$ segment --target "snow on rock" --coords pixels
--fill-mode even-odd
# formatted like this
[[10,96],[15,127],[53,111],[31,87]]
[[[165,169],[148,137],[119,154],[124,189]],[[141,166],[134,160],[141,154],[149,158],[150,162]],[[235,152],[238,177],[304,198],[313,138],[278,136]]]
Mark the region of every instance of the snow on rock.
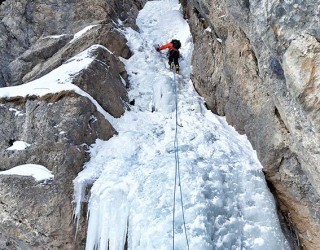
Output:
[[32,145],[30,144],[29,144],[23,141],[15,141],[12,146],[6,149],[7,150],[24,150],[28,147]]
[[[140,12],[137,21],[140,33],[128,28],[125,33],[129,44],[133,52],[133,56],[125,62],[131,81],[130,98],[135,100],[135,105],[113,124],[119,133],[108,141],[99,140],[92,147],[90,160],[74,181],[75,216],[78,220],[81,213],[81,203],[85,201],[85,190],[92,185],[88,207],[88,225],[86,249],[123,249],[126,244],[128,249],[163,250],[171,249],[173,235],[175,239],[175,249],[187,249],[185,233],[188,237],[190,249],[204,250],[208,249],[252,249],[257,250],[289,249],[288,244],[282,232],[278,219],[274,200],[268,188],[255,152],[245,136],[241,136],[222,118],[214,115],[206,109],[201,97],[197,95],[190,79],[193,43],[187,22],[183,20],[178,1],[149,1]],[[173,38],[181,40],[183,57],[180,61],[182,76],[175,76],[169,71],[165,53],[161,54],[155,51],[154,44],[168,42]],[[173,194],[175,179],[175,153],[178,152],[181,178],[181,185],[185,216],[186,232],[184,232],[180,193],[176,194],[175,225],[173,230]],[[175,137],[178,141],[175,147]]]
[[23,113],[22,112],[18,110],[13,108],[9,108],[9,111],[11,111],[15,113],[15,116],[23,116]]
[[4,171],[0,172],[0,175],[16,175],[27,176],[31,176],[38,182],[44,181],[46,180],[53,179],[54,177],[54,175],[45,167],[41,165],[33,164],[26,164],[18,166],[17,166],[9,170]]
[[39,96],[43,96],[47,94],[51,94],[60,92],[65,91],[73,91],[77,93],[82,96],[89,98],[96,107],[98,111],[104,115],[106,119],[110,121],[113,119],[98,103],[94,98],[74,84],[72,82],[73,77],[77,75],[80,71],[88,67],[95,59],[91,56],[91,52],[100,47],[106,50],[106,48],[100,45],[94,45],[68,60],[64,64],[47,74],[42,77],[30,82],[17,86],[0,88],[0,98],[9,98],[19,96],[25,97],[34,95]]
[[61,34],[59,35],[54,35],[42,37],[41,39],[58,39],[67,35],[68,34]]
[[71,84],[72,78],[80,71],[88,66],[94,59],[90,57],[90,51],[94,49],[95,46],[92,47],[70,59],[64,64],[42,77],[36,80],[17,86],[1,88],[0,91],[0,98],[8,98],[18,96],[22,96],[33,95],[42,96],[51,93],[55,93],[60,92],[66,90],[71,90],[76,91],[78,90],[77,86]]
[[71,43],[78,39],[78,38],[82,36],[87,32],[93,28],[99,25],[91,25],[89,26],[88,26],[78,32],[74,35],[74,38],[68,43]]
[[211,33],[212,31],[213,30],[209,27],[207,27],[204,31],[204,32],[208,32]]

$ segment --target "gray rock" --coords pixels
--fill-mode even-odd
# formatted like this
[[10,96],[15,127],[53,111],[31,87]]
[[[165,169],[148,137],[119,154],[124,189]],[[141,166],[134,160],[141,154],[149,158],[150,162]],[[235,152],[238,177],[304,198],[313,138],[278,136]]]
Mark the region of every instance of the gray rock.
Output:
[[[320,213],[320,203],[319,168],[320,156],[319,143],[320,139],[319,126],[318,80],[319,48],[319,14],[318,1],[312,0],[307,2],[298,0],[286,2],[259,0],[242,1],[234,0],[223,1],[219,0],[207,1],[183,0],[184,14],[189,20],[194,39],[195,47],[193,59],[193,81],[197,90],[205,99],[208,108],[217,114],[226,116],[227,121],[241,133],[245,133],[255,149],[262,164],[267,178],[273,188],[285,218],[300,238],[300,245],[307,249],[316,249],[320,244]],[[205,31],[209,26],[213,32]]]
[[[97,110],[90,100],[72,92],[63,92],[40,97],[34,96],[0,99],[0,156],[1,160],[0,171],[8,170],[18,165],[29,163],[45,165],[54,175],[54,179],[44,183],[37,182],[31,177],[0,175],[0,249],[84,249],[86,229],[85,215],[80,220],[78,233],[75,239],[75,226],[73,222],[73,180],[82,169],[84,164],[89,159],[88,148],[97,138],[107,140],[117,133],[111,125]],[[121,28],[130,26],[136,30],[135,20],[139,9],[145,4],[146,0],[136,0],[127,2],[113,0],[73,1],[66,3],[60,0],[19,1],[7,0],[0,4],[0,87],[18,85],[38,78],[50,72],[74,56],[95,44],[99,44],[107,48],[98,47],[91,54],[96,59],[73,79],[73,83],[89,93],[106,110],[115,117],[121,116],[125,109],[127,98],[128,77],[123,64],[117,57],[129,58],[131,53],[121,32]],[[6,150],[17,140],[24,141],[32,145],[24,150]],[[90,25],[97,25],[82,36],[70,42],[72,35]]]
[[125,71],[124,67],[117,57],[116,57],[103,47],[98,47],[92,51],[92,57],[96,59],[84,70],[74,77],[73,82],[75,84],[95,98],[102,107],[114,117],[120,117],[125,111],[124,107],[128,102],[127,91],[124,84],[121,80],[121,72]]
[[[49,59],[36,65],[32,70],[23,77],[23,82],[27,82],[33,80],[42,76],[48,73],[59,66],[66,61],[72,57],[88,48],[94,44],[98,44],[103,46],[107,48],[114,53],[114,55],[123,57],[128,59],[131,55],[131,52],[126,44],[126,40],[122,34],[114,28],[112,24],[102,24],[94,27],[87,32],[82,36],[72,42],[67,44],[60,50]],[[121,74],[127,81],[127,77],[124,68],[123,64],[119,60],[118,66]]]
[[[312,122],[312,125],[318,133],[320,130],[320,102],[319,98],[320,84],[320,44],[316,39],[316,38],[307,34],[305,34],[296,38],[296,40],[292,41],[283,58],[283,62],[287,81],[286,82],[289,91],[291,95],[301,107],[309,120]],[[318,190],[320,190],[319,186]]]
[[30,49],[23,53],[23,54],[13,61],[6,67],[2,70],[2,74],[7,85],[8,86],[13,86],[22,84],[22,80],[25,75],[31,71],[33,67],[40,63],[42,63],[52,56],[68,42],[71,40],[72,36],[70,35],[60,35],[62,36],[40,38]]
[[[82,169],[84,163],[88,158],[88,147],[98,138],[106,140],[116,133],[110,124],[97,110],[90,100],[71,92],[63,92],[53,95],[49,95],[42,97],[14,98],[10,100],[6,100],[5,105],[0,106],[1,117],[6,118],[6,123],[1,124],[1,136],[0,153],[1,163],[0,170],[7,170],[19,165],[31,163],[46,166],[54,175],[54,179],[46,183],[38,183],[31,177],[0,175],[0,222],[0,232],[8,237],[22,242],[33,249],[40,249],[44,246],[48,249],[80,249],[85,239],[85,222],[82,221],[77,241],[74,240],[75,233],[72,216],[73,185],[72,181]],[[16,140],[24,141],[32,145],[24,150],[6,150]]]
[[[63,92],[40,97],[33,96],[0,99],[0,156],[1,160],[0,171],[8,170],[18,165],[30,163],[45,165],[54,175],[54,179],[44,183],[36,182],[32,177],[14,176],[0,176],[0,249],[84,249],[86,234],[86,215],[80,219],[78,234],[75,239],[75,226],[73,222],[73,180],[82,169],[84,164],[89,158],[88,150],[90,145],[95,142],[97,138],[107,140],[117,133],[111,125],[97,110],[90,100],[72,92]],[[107,48],[98,47],[91,52],[95,59],[92,64],[73,78],[73,83],[89,93],[94,98],[113,116],[118,117],[123,114],[127,99],[128,78],[123,64],[117,57],[128,58],[132,55],[120,30],[126,25],[136,29],[135,20],[139,8],[143,7],[145,0],[137,0],[126,2],[97,0],[93,1],[72,1],[68,4],[59,0],[19,1],[7,0],[0,4],[0,87],[18,85],[38,78],[50,72],[74,56],[95,44],[99,44]],[[26,150],[6,150],[18,139],[31,144]],[[90,25],[97,25],[82,36],[70,42],[72,35]]]
[[74,34],[78,31],[87,26],[105,21],[109,24],[113,19],[115,23],[118,20],[122,20],[123,25],[136,28],[135,19],[138,13],[138,9],[143,6],[146,0],[137,0],[126,2],[113,0],[109,1],[102,0],[86,1],[73,1],[66,3],[60,0],[44,0],[34,1],[22,0],[18,1],[12,0],[6,0],[0,6],[0,86],[7,86],[6,82],[2,74],[3,68],[7,67],[9,63],[16,59],[33,45],[39,38],[52,35],[69,34]]
[[22,241],[20,241],[16,239],[9,237],[1,232],[0,233],[0,249],[5,250],[10,249],[22,249],[29,250],[33,249],[28,246]]

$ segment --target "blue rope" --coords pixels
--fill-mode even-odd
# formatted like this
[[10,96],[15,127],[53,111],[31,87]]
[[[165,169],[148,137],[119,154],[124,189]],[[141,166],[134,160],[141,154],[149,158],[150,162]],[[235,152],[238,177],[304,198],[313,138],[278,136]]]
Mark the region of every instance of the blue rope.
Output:
[[189,250],[189,243],[186,228],[184,210],[183,197],[182,193],[181,180],[180,173],[179,154],[178,133],[178,102],[177,89],[176,72],[176,68],[174,66],[174,75],[175,95],[175,106],[176,110],[175,137],[174,143],[175,153],[175,173],[174,192],[174,196],[173,217],[173,250],[174,250],[175,246],[175,240],[174,242],[175,232],[174,233],[175,225],[175,202],[176,196],[177,176],[178,178],[178,184],[180,188],[180,197],[182,213],[184,228],[185,235],[188,249]]

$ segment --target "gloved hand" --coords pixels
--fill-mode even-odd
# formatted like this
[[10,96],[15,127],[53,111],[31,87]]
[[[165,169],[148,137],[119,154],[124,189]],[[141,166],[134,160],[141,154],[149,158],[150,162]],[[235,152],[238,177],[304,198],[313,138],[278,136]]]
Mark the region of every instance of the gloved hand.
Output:
[[157,46],[156,51],[160,52],[160,48],[158,47]]

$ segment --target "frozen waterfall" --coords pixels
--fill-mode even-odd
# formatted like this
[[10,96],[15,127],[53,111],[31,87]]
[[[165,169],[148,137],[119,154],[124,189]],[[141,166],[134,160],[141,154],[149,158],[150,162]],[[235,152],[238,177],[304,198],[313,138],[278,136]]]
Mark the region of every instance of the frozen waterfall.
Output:
[[[240,135],[221,117],[216,116],[206,109],[202,99],[195,91],[190,79],[193,44],[188,24],[182,16],[178,0],[166,1],[149,1],[140,12],[137,21],[140,33],[128,28],[123,30],[133,54],[131,58],[123,61],[130,77],[131,87],[129,91],[130,100],[135,99],[135,105],[120,118],[112,121],[113,125],[119,133],[108,141],[98,140],[91,148],[91,159],[85,165],[83,170],[74,181],[76,209],[75,216],[79,218],[81,205],[87,185],[92,185],[88,207],[88,227],[86,249],[106,249],[115,250],[124,249],[125,244],[130,249],[153,250],[172,249],[172,232],[173,193],[175,172],[175,153],[174,142],[176,123],[176,115],[173,73],[169,71],[165,53],[161,54],[155,51],[154,45],[166,43],[175,37],[182,42],[180,66],[181,74],[177,79],[179,157],[187,233],[191,250],[220,249],[249,249],[260,250],[289,249],[288,243],[282,233],[278,219],[274,200],[267,187],[260,163],[246,136]],[[183,224],[179,194],[176,198],[175,235],[175,249],[183,250],[187,248]]]

